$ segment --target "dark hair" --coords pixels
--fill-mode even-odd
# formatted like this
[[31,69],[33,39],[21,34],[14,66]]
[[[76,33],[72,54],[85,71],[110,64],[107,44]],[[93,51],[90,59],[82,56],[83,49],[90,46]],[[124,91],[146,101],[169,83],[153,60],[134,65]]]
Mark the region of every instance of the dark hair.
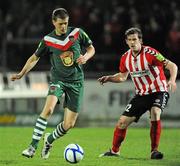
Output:
[[142,40],[143,34],[142,36],[142,31],[138,28],[134,27],[130,27],[132,28],[127,29],[125,33],[125,37],[127,40],[127,36],[131,35],[132,34],[138,34],[138,38]]
[[54,10],[53,9],[52,16],[52,20],[56,20],[57,18],[64,19],[68,17],[69,17],[69,15],[66,9],[62,8],[58,8]]

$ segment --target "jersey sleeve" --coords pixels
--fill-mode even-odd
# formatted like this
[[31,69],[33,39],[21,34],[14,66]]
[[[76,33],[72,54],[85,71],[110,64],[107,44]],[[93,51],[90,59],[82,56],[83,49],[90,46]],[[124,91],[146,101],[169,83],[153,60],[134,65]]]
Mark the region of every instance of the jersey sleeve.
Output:
[[157,50],[150,47],[151,48],[146,48],[146,51],[145,51],[147,55],[148,61],[149,61],[151,65],[160,66],[164,66],[166,61],[166,58],[158,51]]
[[36,56],[41,57],[47,54],[48,52],[48,47],[46,45],[44,40],[42,39],[39,44],[37,50],[36,48],[35,54]]
[[79,37],[80,35],[80,41],[81,45],[82,45],[86,48],[90,46],[92,43],[91,39],[89,37],[85,31],[80,28],[80,32]]
[[122,56],[120,60],[119,67],[119,71],[122,73],[124,73],[128,71],[125,65],[125,56]]

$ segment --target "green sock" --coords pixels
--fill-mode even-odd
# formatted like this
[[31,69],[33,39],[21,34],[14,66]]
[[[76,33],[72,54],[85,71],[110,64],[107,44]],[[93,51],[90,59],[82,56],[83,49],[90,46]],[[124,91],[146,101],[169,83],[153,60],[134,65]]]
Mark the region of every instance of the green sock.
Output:
[[65,130],[63,126],[63,122],[61,122],[56,128],[53,132],[53,133],[49,135],[47,139],[48,143],[52,144],[55,140],[65,135],[67,131]]
[[34,129],[34,132],[33,132],[31,145],[36,149],[37,149],[38,144],[43,134],[45,129],[46,129],[47,123],[46,119],[45,119],[41,117],[39,117],[36,122]]

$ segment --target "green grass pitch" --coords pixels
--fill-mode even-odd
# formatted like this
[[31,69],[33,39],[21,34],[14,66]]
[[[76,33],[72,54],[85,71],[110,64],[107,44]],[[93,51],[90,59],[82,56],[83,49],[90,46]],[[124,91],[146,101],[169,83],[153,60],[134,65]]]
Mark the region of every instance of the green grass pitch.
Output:
[[[163,160],[159,160],[157,161],[149,159],[150,153],[150,146],[149,129],[147,128],[142,129],[134,128],[129,128],[126,139],[121,149],[121,156],[119,157],[99,158],[98,155],[107,150],[111,147],[112,136],[113,132],[113,128],[75,128],[70,131],[67,135],[60,139],[54,142],[50,157],[48,160],[42,160],[40,156],[40,152],[42,147],[42,139],[40,142],[39,147],[34,158],[29,159],[21,156],[21,151],[26,148],[31,140],[31,136],[33,128],[25,127],[0,127],[0,166],[68,166],[73,165],[68,163],[64,160],[63,155],[64,147],[70,143],[77,143],[83,147],[85,154],[84,158],[81,162],[75,165],[84,166],[180,166],[180,129],[163,129],[161,140],[160,149],[164,154],[165,156]],[[52,128],[49,128],[45,131],[52,131]]]

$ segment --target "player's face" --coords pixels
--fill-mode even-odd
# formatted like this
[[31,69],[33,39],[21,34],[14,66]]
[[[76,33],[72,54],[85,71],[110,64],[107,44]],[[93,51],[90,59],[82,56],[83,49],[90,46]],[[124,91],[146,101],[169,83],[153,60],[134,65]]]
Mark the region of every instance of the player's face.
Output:
[[55,28],[56,32],[58,35],[64,34],[68,31],[67,30],[68,25],[69,17],[64,18],[66,19],[57,18],[56,20],[53,20],[53,24]]
[[139,52],[141,49],[142,41],[143,40],[139,39],[138,34],[130,34],[132,35],[128,35],[126,39],[126,42],[130,49],[134,52]]

